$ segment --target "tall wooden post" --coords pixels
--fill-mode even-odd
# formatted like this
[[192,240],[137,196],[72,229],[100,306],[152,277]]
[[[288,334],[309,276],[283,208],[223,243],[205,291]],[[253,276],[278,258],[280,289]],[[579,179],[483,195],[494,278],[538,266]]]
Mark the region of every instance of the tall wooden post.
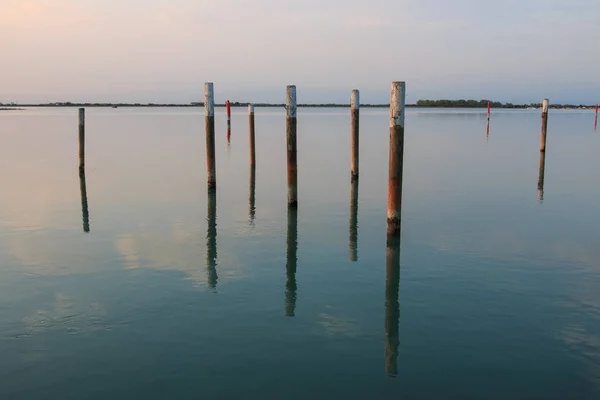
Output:
[[83,171],[85,167],[85,108],[79,108],[79,171]]
[[387,231],[388,235],[398,236],[400,234],[401,216],[402,190],[403,160],[405,109],[405,82],[393,82],[391,90],[390,111],[390,136],[389,159],[388,198],[387,223]]
[[358,179],[359,173],[359,122],[360,96],[359,91],[356,89],[352,91],[351,98],[351,168],[351,180],[353,181]]
[[540,151],[545,152],[546,148],[546,137],[547,133],[548,115],[549,101],[547,98],[543,100],[542,107],[542,125],[541,136]]
[[254,107],[251,103],[248,106],[249,130],[249,134],[250,156],[250,164],[251,168],[254,168],[256,164],[255,149],[255,122]]
[[205,123],[206,141],[207,165],[207,186],[209,191],[212,191],[216,189],[216,169],[215,146],[215,132],[214,109],[214,92],[213,83],[205,82],[204,95]]
[[288,207],[297,207],[298,203],[297,192],[297,115],[296,92],[296,85],[289,85],[286,89],[286,126],[287,148],[287,169],[288,191]]

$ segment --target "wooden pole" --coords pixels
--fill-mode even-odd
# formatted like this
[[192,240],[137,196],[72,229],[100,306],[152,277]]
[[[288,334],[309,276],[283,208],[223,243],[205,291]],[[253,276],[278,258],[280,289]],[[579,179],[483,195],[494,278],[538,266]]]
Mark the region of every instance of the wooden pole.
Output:
[[216,169],[215,146],[215,132],[214,109],[214,90],[213,83],[207,82],[204,89],[205,128],[206,136],[207,169],[207,187],[210,192],[216,189]]
[[399,343],[399,319],[400,315],[399,302],[400,264],[400,238],[388,236],[386,248],[386,287],[385,318],[385,370],[389,377],[396,377],[398,373],[397,363]]
[[89,215],[86,184],[85,171],[81,168],[79,172],[80,180],[80,187],[81,197],[82,213],[83,229],[85,233],[90,232]]
[[227,126],[227,140],[228,146],[231,142],[231,115],[230,102],[228,99],[226,102]]
[[287,240],[286,263],[286,280],[285,303],[285,315],[288,317],[294,317],[295,313],[297,294],[296,272],[297,268],[297,249],[298,245],[297,238],[297,208],[292,207],[288,207],[287,226]]
[[217,208],[216,191],[208,191],[207,220],[208,224],[207,233],[207,279],[208,287],[212,289],[216,289],[218,278],[216,267],[217,263],[217,225],[216,218]]
[[289,85],[286,89],[286,126],[287,148],[287,169],[288,191],[288,207],[297,207],[298,203],[297,192],[297,115],[296,92],[296,85]]
[[358,192],[358,180],[351,181],[350,208],[349,233],[349,238],[350,260],[355,263],[358,259]]
[[256,164],[255,149],[255,122],[254,107],[251,103],[248,106],[249,129],[249,133],[250,155],[250,164],[251,168],[254,168]]
[[351,152],[351,180],[353,181],[358,179],[359,173],[359,121],[360,97],[359,90],[352,90],[351,99]]
[[544,197],[544,185],[545,163],[545,152],[541,151],[540,154],[539,170],[538,187],[538,199],[541,203],[542,202]]
[[546,148],[546,139],[547,131],[548,115],[549,101],[546,97],[543,101],[542,106],[542,125],[541,136],[540,151],[545,152]]
[[389,159],[388,196],[387,225],[387,235],[398,236],[400,232],[401,218],[402,188],[403,162],[404,133],[405,111],[405,93],[406,87],[405,82],[393,82],[391,90],[390,113],[390,136]]
[[79,108],[79,170],[84,172],[85,164],[85,108]]

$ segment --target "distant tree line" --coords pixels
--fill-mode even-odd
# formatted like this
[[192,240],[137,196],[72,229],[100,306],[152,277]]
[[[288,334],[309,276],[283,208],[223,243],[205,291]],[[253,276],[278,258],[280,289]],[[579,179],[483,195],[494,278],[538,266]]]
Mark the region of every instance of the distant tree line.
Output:
[[[471,99],[467,100],[461,99],[459,100],[418,100],[415,106],[418,107],[429,107],[452,108],[487,108],[488,102],[489,101],[492,108],[519,108],[523,109],[530,108],[540,108],[542,103],[519,104],[507,103],[503,103],[495,101],[491,101],[486,99],[482,100],[473,100]],[[554,104],[550,103],[550,108],[562,109],[563,108],[590,108],[594,106],[579,104],[581,105],[563,104]]]

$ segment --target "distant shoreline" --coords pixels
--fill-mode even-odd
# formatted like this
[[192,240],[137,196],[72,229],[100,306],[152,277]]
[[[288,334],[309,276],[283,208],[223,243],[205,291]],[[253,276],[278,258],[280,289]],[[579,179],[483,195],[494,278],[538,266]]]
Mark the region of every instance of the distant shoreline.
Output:
[[[76,107],[93,108],[119,108],[123,107],[130,108],[199,108],[204,107],[204,103],[193,103],[185,104],[167,103],[163,104],[155,103],[149,103],[145,104],[137,103],[68,103],[20,104],[0,104],[0,111],[24,110],[26,108],[72,108]],[[484,106],[480,105],[462,104],[457,101],[446,101],[442,104],[431,104],[428,100],[426,104],[407,104],[406,108],[429,108],[452,109],[486,109],[487,105]],[[513,104],[509,103],[505,104],[494,102],[490,108],[499,109],[536,109],[541,108],[541,104]],[[298,104],[298,108],[350,108],[350,104]],[[550,108],[557,109],[594,109],[596,105],[550,104]],[[278,108],[285,108],[285,104],[263,103],[252,103],[255,107]],[[389,104],[361,104],[360,108],[389,108]],[[231,107],[247,107],[248,103],[230,102]],[[215,107],[225,107],[225,104],[215,104]],[[419,101],[419,103],[424,103],[424,101]]]

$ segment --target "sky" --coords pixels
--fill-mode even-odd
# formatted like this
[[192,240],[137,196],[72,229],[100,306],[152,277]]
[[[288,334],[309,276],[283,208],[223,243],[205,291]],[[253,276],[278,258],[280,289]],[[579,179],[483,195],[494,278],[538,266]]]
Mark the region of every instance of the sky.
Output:
[[267,102],[285,102],[285,85],[297,84],[298,103],[348,102],[352,88],[361,89],[361,103],[384,103],[389,101],[391,82],[398,80],[407,82],[407,103],[423,99],[487,99],[506,102],[537,102],[546,96],[554,103],[600,103],[600,0],[178,0],[0,0],[0,102],[163,102],[186,103],[203,100],[203,82],[214,81],[216,101]]

